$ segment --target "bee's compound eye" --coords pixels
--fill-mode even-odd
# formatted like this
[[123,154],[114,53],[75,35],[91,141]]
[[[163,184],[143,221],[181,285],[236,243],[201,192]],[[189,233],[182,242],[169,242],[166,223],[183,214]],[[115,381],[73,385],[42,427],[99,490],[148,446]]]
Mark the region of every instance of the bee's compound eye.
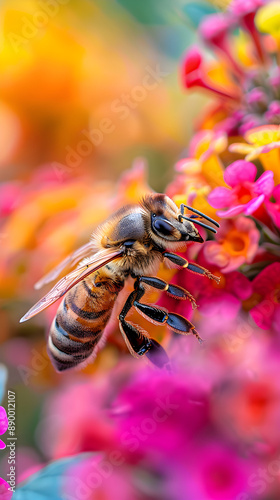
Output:
[[171,235],[174,229],[171,223],[170,224],[167,220],[161,219],[156,219],[158,220],[154,221],[153,226],[155,230],[165,236]]

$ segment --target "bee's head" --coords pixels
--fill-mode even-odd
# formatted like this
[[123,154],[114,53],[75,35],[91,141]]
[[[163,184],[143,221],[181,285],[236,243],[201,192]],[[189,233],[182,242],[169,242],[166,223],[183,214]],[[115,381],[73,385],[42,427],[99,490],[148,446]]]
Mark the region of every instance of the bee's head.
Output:
[[201,243],[204,241],[193,222],[180,218],[179,210],[175,203],[168,197],[162,194],[152,194],[145,197],[142,203],[143,207],[149,212],[150,221],[149,232],[154,241],[156,241],[159,245],[164,246],[168,243],[175,243],[192,241]]

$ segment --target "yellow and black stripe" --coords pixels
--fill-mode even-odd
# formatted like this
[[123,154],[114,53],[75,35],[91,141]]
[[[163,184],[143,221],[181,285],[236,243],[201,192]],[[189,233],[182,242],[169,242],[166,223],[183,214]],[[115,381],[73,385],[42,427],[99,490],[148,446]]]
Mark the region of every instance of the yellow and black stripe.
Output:
[[[94,278],[84,280],[71,289],[65,296],[59,307],[55,318],[51,326],[48,341],[48,351],[51,359],[55,367],[58,371],[62,371],[74,367],[88,358],[93,352],[101,338],[105,327],[111,315],[114,303],[123,283],[117,282],[108,277],[108,269],[107,272],[102,272],[102,281],[100,277],[100,271],[95,273]],[[93,282],[98,277],[99,282]]]

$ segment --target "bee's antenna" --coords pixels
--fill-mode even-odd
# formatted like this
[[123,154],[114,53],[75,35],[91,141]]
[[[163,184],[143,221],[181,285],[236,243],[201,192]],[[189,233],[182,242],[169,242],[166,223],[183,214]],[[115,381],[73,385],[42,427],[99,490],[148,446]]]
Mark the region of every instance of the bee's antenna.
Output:
[[217,233],[216,229],[215,229],[212,227],[203,223],[203,222],[195,220],[192,218],[187,217],[182,215],[179,216],[179,217],[194,223],[199,225],[213,232],[213,233]]
[[219,228],[220,227],[219,223],[218,223],[214,220],[208,216],[197,210],[189,206],[185,205],[182,206],[186,207],[189,210],[199,215],[205,219],[212,223],[217,227]]

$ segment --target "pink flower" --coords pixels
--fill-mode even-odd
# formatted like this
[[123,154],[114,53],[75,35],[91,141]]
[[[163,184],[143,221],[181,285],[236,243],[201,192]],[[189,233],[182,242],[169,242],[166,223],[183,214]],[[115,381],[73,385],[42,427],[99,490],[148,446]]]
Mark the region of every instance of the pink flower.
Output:
[[265,62],[266,58],[265,52],[263,49],[262,42],[260,36],[260,34],[256,28],[255,23],[255,17],[256,13],[261,6],[265,3],[265,0],[233,0],[229,6],[230,13],[236,18],[236,22],[241,25],[243,29],[244,29],[250,34],[255,47],[256,52],[261,62]]
[[228,273],[237,269],[245,263],[251,263],[253,260],[258,250],[258,244],[260,235],[253,221],[244,217],[237,217],[239,218],[223,220],[216,236],[216,241],[208,241],[204,243],[203,250],[206,260],[210,263],[217,266],[224,273]]
[[[250,462],[239,455],[234,448],[224,443],[210,440],[205,442],[205,438],[200,445],[189,451],[191,459],[186,465],[185,482],[180,487],[177,496],[178,500],[182,500],[186,498],[204,500],[236,500],[241,498],[242,493],[249,492],[248,482],[248,478],[252,470]],[[246,493],[245,498],[249,498]]]
[[227,167],[224,173],[224,179],[226,183],[231,188],[223,187],[217,187],[209,194],[208,199],[209,204],[217,209],[229,207],[228,210],[216,212],[220,217],[224,217],[236,215],[242,213],[249,215],[255,212],[265,200],[269,198],[274,188],[273,171],[267,171],[262,174],[256,182],[257,167],[252,163],[242,160],[238,160]]
[[199,312],[205,316],[214,316],[229,320],[237,315],[240,310],[242,305],[242,301],[248,299],[252,292],[251,282],[242,274],[236,271],[232,272],[221,276],[221,280],[218,286],[214,281],[208,280],[204,282],[204,286],[201,290],[198,301],[199,308]]
[[[189,89],[199,87],[204,90],[213,92],[220,97],[231,99],[238,99],[239,97],[238,92],[229,92],[221,86],[215,84],[207,75],[207,65],[198,47],[192,46],[188,51],[184,59],[182,67],[182,80],[185,87]],[[208,36],[213,39],[217,45],[217,39],[224,38],[219,31],[219,29],[215,30],[211,30],[211,35]],[[210,32],[209,26],[212,22],[212,18],[203,31],[207,33]]]
[[17,206],[19,204],[19,200],[21,196],[21,188],[19,182],[9,182],[5,183],[0,183],[0,216],[3,217],[10,215]]
[[251,310],[250,313],[256,324],[261,328],[265,330],[273,328],[280,334],[280,262],[275,262],[264,269],[256,276],[252,283],[253,287],[254,297],[257,303]]
[[133,472],[125,463],[124,457],[120,451],[116,449],[106,456],[104,453],[97,453],[83,460],[69,468],[63,482],[63,498],[75,498],[75,500],[109,500],[113,499],[120,500],[139,500],[145,498],[139,495],[137,485],[133,479]]
[[[8,420],[6,411],[4,407],[0,406],[0,435],[4,434],[7,431],[8,427]],[[0,439],[0,450],[3,449],[5,449],[6,446],[4,442]]]
[[260,6],[264,4],[264,0],[233,0],[230,4],[229,9],[230,7],[230,10],[237,18],[242,19],[242,17],[247,16],[250,14],[254,14]]
[[278,184],[274,189],[272,193],[273,198],[275,199],[275,203],[272,202],[268,200],[265,202],[266,208],[274,224],[279,228],[280,228],[280,184]]
[[[172,279],[172,283],[181,286],[190,292],[194,297],[197,303],[199,313],[206,317],[213,316],[224,317],[228,320],[235,317],[242,305],[242,301],[248,299],[252,293],[252,287],[250,281],[242,274],[236,271],[231,272],[223,275],[217,268],[209,265],[204,256],[202,250],[196,259],[196,263],[210,270],[212,274],[219,276],[220,280],[219,284],[214,281],[190,272],[187,270],[182,270]],[[164,307],[171,312],[175,312],[184,316],[191,320],[194,312],[189,301],[179,301],[163,293],[158,303],[159,305]]]
[[95,378],[92,384],[86,382],[73,384],[54,395],[46,406],[46,410],[45,417],[41,425],[41,445],[45,452],[49,457],[57,459],[69,455],[85,452],[108,449],[111,445],[114,439],[112,426],[105,407],[107,400],[109,391],[112,387],[112,384],[108,377],[103,376],[102,380]]
[[138,456],[156,453],[165,462],[171,459],[180,462],[188,453],[189,442],[194,439],[209,424],[208,397],[208,390],[202,381],[195,379],[190,373],[187,379],[179,374],[171,374],[163,372],[153,372],[147,369],[145,372],[134,378],[128,386],[124,388],[116,402],[116,409],[125,407],[125,413],[119,413],[118,429],[120,441],[126,453]]
[[[251,327],[252,334],[249,343],[242,343],[242,359],[239,358],[239,369],[235,370],[234,377],[229,371],[227,377],[222,380],[219,389],[212,395],[211,406],[211,414],[216,425],[224,436],[232,441],[233,437],[236,443],[242,442],[247,445],[247,450],[251,450],[257,453],[262,449],[263,456],[272,457],[279,448],[280,438],[280,429],[278,424],[280,416],[280,390],[278,381],[280,376],[279,351],[275,350],[275,340],[272,349],[267,349],[264,341],[260,344],[257,340],[262,334],[248,324],[249,332]],[[267,337],[263,336],[263,340]]]
[[9,500],[12,498],[13,494],[13,493],[10,489],[9,491],[10,486],[7,482],[0,477],[0,496],[1,500]]
[[222,52],[225,57],[227,58],[231,65],[233,70],[239,75],[243,76],[243,71],[240,66],[232,55],[230,48],[230,44],[229,35],[230,29],[233,25],[234,18],[225,14],[217,13],[219,14],[213,14],[206,16],[202,22],[199,27],[199,31],[201,36],[205,43],[211,46],[212,45],[215,51],[218,49],[218,52]]

